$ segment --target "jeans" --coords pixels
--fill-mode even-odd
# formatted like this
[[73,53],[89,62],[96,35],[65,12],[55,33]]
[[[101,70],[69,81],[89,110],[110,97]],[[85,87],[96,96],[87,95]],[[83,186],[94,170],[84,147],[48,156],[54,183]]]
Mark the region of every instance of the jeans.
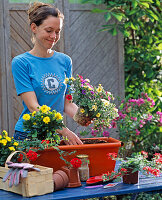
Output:
[[14,136],[13,136],[15,140],[20,141],[22,141],[26,139],[27,137],[27,133],[18,131],[15,130]]

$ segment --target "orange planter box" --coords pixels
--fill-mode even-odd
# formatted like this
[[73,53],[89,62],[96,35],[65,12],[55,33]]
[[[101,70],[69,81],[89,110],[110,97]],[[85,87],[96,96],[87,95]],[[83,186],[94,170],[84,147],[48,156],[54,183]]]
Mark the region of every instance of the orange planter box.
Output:
[[[59,149],[64,151],[71,152],[76,150],[76,153],[69,156],[64,157],[65,159],[69,161],[77,155],[80,154],[87,154],[89,157],[90,165],[89,163],[90,176],[95,176],[100,175],[108,171],[111,172],[115,167],[115,161],[108,159],[106,154],[109,153],[114,153],[112,152],[118,153],[119,147],[121,147],[121,143],[119,140],[109,137],[110,138],[104,137],[100,137],[102,138],[85,138],[88,139],[98,139],[107,141],[107,143],[92,144],[74,145],[65,145],[59,146]],[[54,172],[58,170],[63,166],[66,165],[64,161],[60,159],[60,156],[56,149],[48,149],[43,151],[38,151],[38,155],[39,153],[40,155],[38,158],[33,164],[38,164],[44,166],[53,168]]]

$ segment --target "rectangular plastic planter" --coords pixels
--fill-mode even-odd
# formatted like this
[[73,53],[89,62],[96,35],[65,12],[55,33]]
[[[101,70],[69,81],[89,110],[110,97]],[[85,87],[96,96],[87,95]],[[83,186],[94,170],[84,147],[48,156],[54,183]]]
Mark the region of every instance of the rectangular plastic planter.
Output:
[[[92,144],[74,145],[65,145],[59,146],[59,149],[64,151],[71,152],[76,150],[76,153],[69,156],[64,157],[69,161],[77,155],[80,154],[87,154],[89,157],[89,162],[90,160],[89,166],[90,172],[90,176],[94,176],[99,175],[108,171],[111,172],[115,167],[115,161],[108,159],[107,154],[108,153],[118,153],[119,147],[121,147],[121,143],[119,140],[109,137],[110,138],[104,137],[100,137],[102,138],[85,138],[88,139],[98,139],[107,141],[107,143]],[[34,164],[38,164],[44,166],[51,167],[55,171],[56,171],[66,164],[65,163],[64,161],[60,159],[60,156],[56,149],[49,149],[42,151],[37,151],[40,155],[36,161],[35,160]]]

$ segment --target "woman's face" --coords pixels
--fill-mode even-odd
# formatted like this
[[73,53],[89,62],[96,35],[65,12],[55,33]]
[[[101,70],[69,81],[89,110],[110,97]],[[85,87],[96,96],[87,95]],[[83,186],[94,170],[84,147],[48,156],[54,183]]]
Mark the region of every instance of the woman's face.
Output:
[[36,26],[36,24],[35,23],[31,24],[31,29],[35,36],[35,45],[37,45],[46,49],[51,49],[57,42],[60,38],[60,34],[63,24],[63,19],[52,16],[49,16],[48,18],[44,20],[42,24],[40,26]]

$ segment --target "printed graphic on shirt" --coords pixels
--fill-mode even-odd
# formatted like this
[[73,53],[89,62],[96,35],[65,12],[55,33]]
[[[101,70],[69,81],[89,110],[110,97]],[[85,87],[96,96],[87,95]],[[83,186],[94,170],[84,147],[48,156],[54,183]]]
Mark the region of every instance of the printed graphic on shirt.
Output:
[[47,74],[43,75],[41,82],[41,85],[44,91],[45,92],[49,94],[55,94],[59,92],[62,86],[62,83],[60,79],[57,75],[50,73],[45,73]]

